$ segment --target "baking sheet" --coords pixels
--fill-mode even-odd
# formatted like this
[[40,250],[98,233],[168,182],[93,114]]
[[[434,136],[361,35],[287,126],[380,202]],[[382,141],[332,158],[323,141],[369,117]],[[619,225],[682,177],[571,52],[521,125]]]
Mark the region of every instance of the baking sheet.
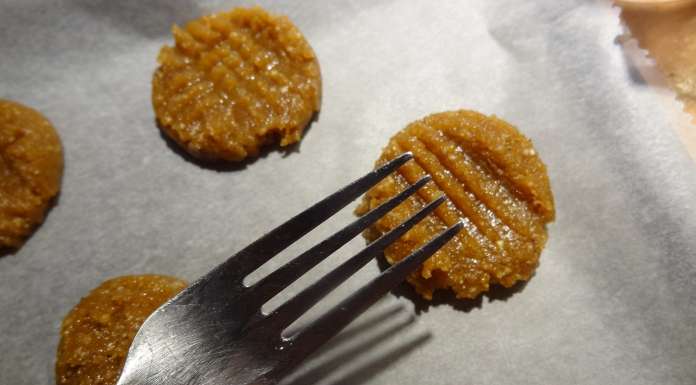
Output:
[[[66,165],[60,200],[45,222],[18,253],[0,258],[0,384],[54,384],[53,365],[60,321],[81,296],[107,278],[123,274],[160,273],[194,279],[272,227],[370,169],[389,136],[409,122],[433,112],[462,108],[494,113],[516,125],[533,140],[548,168],[559,213],[536,275],[527,285],[463,303],[442,300],[429,305],[410,299],[408,289],[390,295],[286,382],[294,384],[329,383],[356,384],[696,384],[696,170],[672,131],[664,106],[626,61],[614,39],[620,32],[618,12],[605,2],[565,1],[276,1],[258,2],[272,11],[289,15],[305,34],[319,57],[324,82],[322,112],[299,146],[288,152],[269,151],[256,161],[228,170],[203,168],[170,149],[155,126],[150,100],[150,80],[159,46],[171,42],[169,25],[247,2],[219,1],[62,1],[4,0],[0,5],[0,96],[20,101],[43,112],[55,125],[63,140]],[[288,296],[365,245],[357,238],[282,294]],[[280,257],[281,261],[352,219],[351,207]],[[324,307],[359,286],[380,270],[374,262],[341,287]]]

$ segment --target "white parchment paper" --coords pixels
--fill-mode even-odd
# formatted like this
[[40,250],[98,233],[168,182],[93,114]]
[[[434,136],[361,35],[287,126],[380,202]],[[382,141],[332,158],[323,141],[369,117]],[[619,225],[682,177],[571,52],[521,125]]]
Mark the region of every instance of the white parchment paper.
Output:
[[[295,384],[696,384],[696,169],[675,137],[662,104],[631,68],[614,39],[620,32],[618,12],[607,3],[580,1],[260,1],[268,10],[289,15],[303,31],[319,57],[324,83],[322,113],[293,152],[271,151],[258,160],[230,170],[203,168],[170,149],[156,127],[150,101],[150,81],[160,45],[171,42],[170,25],[243,3],[232,1],[3,0],[0,4],[0,95],[40,109],[55,125],[65,146],[65,175],[59,201],[45,222],[17,254],[0,257],[0,385],[54,384],[53,366],[61,319],[82,296],[105,279],[122,274],[159,273],[194,279],[269,229],[370,169],[389,136],[409,122],[433,112],[463,108],[498,114],[531,138],[548,167],[559,213],[536,275],[525,287],[498,291],[475,302],[438,301],[429,305],[392,293],[287,382]],[[282,294],[288,296],[365,245],[357,238]],[[349,208],[280,257],[280,262],[349,221],[353,214]],[[380,271],[374,262],[340,288],[324,306],[350,292]]]

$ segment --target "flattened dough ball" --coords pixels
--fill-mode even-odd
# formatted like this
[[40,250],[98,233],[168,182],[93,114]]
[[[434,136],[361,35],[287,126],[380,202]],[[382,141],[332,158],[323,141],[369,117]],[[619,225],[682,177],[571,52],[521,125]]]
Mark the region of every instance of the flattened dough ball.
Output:
[[93,290],[76,305],[65,318],[62,324],[56,364],[56,385],[114,385],[118,379],[131,343],[140,326],[152,312],[187,286],[186,282],[173,277],[154,275],[136,275],[118,277],[104,282]]
[[392,197],[426,174],[430,174],[434,179],[418,192],[379,221],[366,234],[368,238],[374,238],[392,229],[415,213],[426,204],[444,193],[448,198],[447,202],[386,249],[385,257],[392,264],[400,260],[443,230],[460,220],[464,222],[464,230],[422,265],[420,269],[409,276],[408,280],[423,297],[431,300],[434,290],[448,288],[453,290],[458,298],[474,298],[488,289],[491,283],[509,287],[521,280],[528,280],[537,266],[540,254],[547,239],[546,224],[554,219],[554,204],[546,169],[529,140],[514,127],[495,117],[488,117],[476,112],[463,110],[434,114],[412,123],[392,137],[377,162],[378,166],[406,151],[412,151],[414,158],[368,192],[356,212],[361,215]]
[[164,132],[188,152],[197,158],[236,161],[259,155],[259,148],[280,138],[280,145],[285,146],[299,141],[304,129],[320,106],[321,82],[319,65],[314,52],[301,33],[287,17],[271,15],[259,7],[241,8],[200,18],[190,22],[183,28],[173,27],[175,47],[163,46],[158,57],[159,68],[154,73],[152,95],[153,105],[159,123]]
[[0,249],[19,247],[36,226],[41,223],[52,200],[58,193],[63,170],[62,148],[58,135],[48,120],[35,110],[12,101],[0,99]]

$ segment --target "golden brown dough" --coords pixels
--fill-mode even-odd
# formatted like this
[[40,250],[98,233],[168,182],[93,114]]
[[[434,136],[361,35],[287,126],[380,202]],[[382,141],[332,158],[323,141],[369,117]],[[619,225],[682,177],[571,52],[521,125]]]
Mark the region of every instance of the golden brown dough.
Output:
[[321,80],[318,62],[312,49],[301,33],[287,17],[271,15],[259,7],[238,9],[203,17],[188,23],[185,28],[173,27],[175,47],[163,46],[158,57],[159,67],[154,74],[152,96],[155,113],[163,131],[192,155],[200,158],[239,161],[250,156],[257,156],[261,146],[273,142],[279,136],[281,147],[300,141],[303,130],[320,106]]
[[446,228],[462,219],[465,225],[464,230],[422,265],[408,280],[423,297],[430,300],[435,289],[451,288],[458,298],[474,298],[488,289],[492,282],[508,287],[520,280],[528,280],[537,266],[539,257],[547,238],[546,224],[554,219],[554,204],[545,166],[541,161],[529,140],[514,127],[495,117],[488,117],[473,111],[462,110],[435,114],[410,124],[391,139],[377,162],[378,166],[406,151],[411,151],[415,158],[368,192],[356,212],[361,215],[395,195],[427,173],[434,178],[426,186],[379,221],[365,234],[370,240],[396,227],[426,204],[444,193],[450,199],[433,213],[385,250],[386,259],[393,264]]
[[0,99],[0,248],[18,248],[35,227],[43,221],[47,209],[59,190],[63,167],[62,147],[58,135],[48,120],[35,110],[12,101]]
[[115,385],[122,368],[130,345],[138,329],[152,312],[187,286],[186,282],[173,277],[153,275],[120,276],[106,281],[92,291],[77,304],[63,320],[56,364],[56,384],[61,385]]

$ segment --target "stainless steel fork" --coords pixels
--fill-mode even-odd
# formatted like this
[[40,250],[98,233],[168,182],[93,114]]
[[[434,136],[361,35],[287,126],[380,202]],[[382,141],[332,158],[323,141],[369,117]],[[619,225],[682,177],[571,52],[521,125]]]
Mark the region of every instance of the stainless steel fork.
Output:
[[425,177],[402,192],[252,285],[244,286],[243,278],[337,212],[413,157],[410,153],[405,153],[326,198],[263,236],[205,275],[153,313],[144,323],[135,337],[117,385],[238,385],[275,383],[324,343],[336,334],[383,295],[405,279],[405,277],[455,235],[463,226],[459,223],[442,232],[428,243],[385,271],[360,289],[293,335],[282,337],[282,331],[332,290],[445,201],[444,196],[434,200],[402,224],[371,243],[367,247],[267,315],[261,311],[261,306],[321,261],[406,199],[429,181],[431,177]]

